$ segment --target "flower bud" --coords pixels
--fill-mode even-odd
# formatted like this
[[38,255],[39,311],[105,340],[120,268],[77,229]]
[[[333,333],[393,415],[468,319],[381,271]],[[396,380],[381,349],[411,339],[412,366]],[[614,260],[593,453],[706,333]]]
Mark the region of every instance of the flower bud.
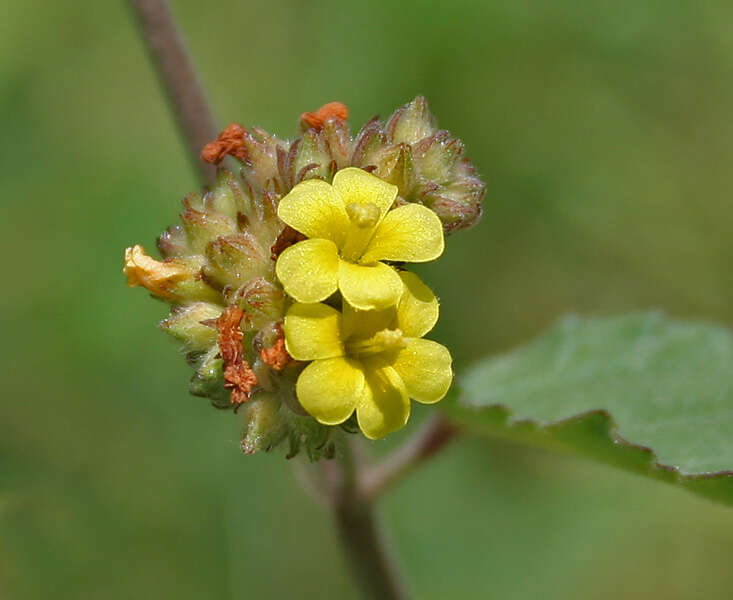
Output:
[[157,241],[157,246],[159,251],[164,258],[181,257],[191,253],[186,233],[182,226],[177,225],[167,228],[159,237]]
[[324,123],[323,127],[320,134],[331,161],[335,163],[336,171],[351,165],[350,160],[352,153],[352,140],[348,125],[345,121],[336,119],[330,119]]
[[427,101],[421,96],[397,109],[383,128],[378,119],[371,120],[360,130],[354,141],[352,164],[369,170],[381,178],[398,186],[400,199],[404,201],[422,203],[434,210],[441,220],[447,233],[470,226],[476,222],[481,215],[480,204],[486,187],[475,175],[475,171],[468,159],[463,156],[464,148],[461,141],[451,137],[449,132],[437,129],[436,121],[429,111]]
[[240,409],[243,428],[243,436],[241,442],[242,451],[246,454],[251,454],[259,450],[269,451],[287,436],[288,430],[287,416],[282,414],[281,402],[272,393],[262,392],[255,396]]
[[200,364],[191,379],[189,385],[189,393],[194,396],[208,398],[214,407],[222,409],[228,409],[232,407],[229,390],[224,387],[224,374],[223,376],[224,362],[222,359],[217,357],[216,346],[209,353],[189,358]]
[[435,211],[443,223],[446,233],[472,226],[480,217],[482,212],[481,201],[485,192],[485,184],[475,176],[464,176],[444,186],[439,186],[426,190],[422,196],[423,203]]
[[304,133],[302,138],[293,143],[285,161],[280,174],[282,179],[286,182],[288,190],[301,181],[311,178],[326,178],[330,172],[330,165],[332,160],[320,135],[315,130],[309,130]]
[[376,116],[364,125],[357,135],[354,141],[354,147],[351,161],[351,165],[373,170],[381,151],[388,146],[387,138],[382,129],[382,124]]
[[289,148],[288,143],[258,128],[252,128],[251,131],[245,131],[243,138],[243,145],[246,158],[243,169],[243,176],[257,189],[265,189],[269,182],[278,176],[277,148]]
[[188,237],[191,249],[194,253],[202,254],[209,243],[219,237],[234,234],[237,230],[235,222],[229,217],[225,215],[209,211],[205,212],[197,210],[188,204],[185,211],[181,216],[181,220]]
[[216,183],[211,191],[206,192],[202,199],[202,205],[205,212],[221,214],[236,222],[239,214],[250,214],[252,211],[250,198],[246,197],[241,187],[234,177],[231,172],[223,168],[217,169]]
[[203,269],[203,273],[209,282],[220,288],[227,286],[236,288],[253,279],[267,274],[272,271],[272,265],[269,254],[269,249],[263,249],[255,238],[247,232],[242,232],[237,234],[224,237],[219,237],[208,244],[205,250],[207,262]]
[[229,301],[242,309],[245,314],[245,320],[257,329],[264,327],[273,322],[281,320],[284,314],[284,306],[285,298],[282,288],[264,277],[258,277],[249,281],[231,294]]
[[190,304],[174,306],[170,315],[160,323],[159,328],[183,343],[183,350],[187,352],[201,352],[209,349],[216,343],[217,331],[211,324],[222,312],[222,306],[204,302],[195,302]]
[[413,101],[397,109],[390,118],[385,126],[385,131],[390,142],[413,144],[433,134],[436,129],[436,119],[430,112],[425,97],[417,96]]
[[409,198],[415,184],[415,170],[413,164],[412,151],[410,146],[404,143],[400,143],[382,150],[375,159],[376,168],[374,174],[386,181],[398,187],[399,195],[403,198]]
[[442,130],[431,136],[421,140],[413,146],[414,158],[421,177],[440,185],[450,182],[455,176],[456,163],[463,153],[463,145],[460,140],[450,138],[449,132]]

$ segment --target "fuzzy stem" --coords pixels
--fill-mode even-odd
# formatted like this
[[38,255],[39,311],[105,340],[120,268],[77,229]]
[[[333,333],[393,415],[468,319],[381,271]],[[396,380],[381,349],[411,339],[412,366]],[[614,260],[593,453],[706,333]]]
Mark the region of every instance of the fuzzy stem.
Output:
[[434,415],[418,431],[399,448],[377,465],[364,469],[360,476],[359,485],[362,496],[372,501],[408,472],[441,450],[446,445],[457,437],[459,430],[439,415]]
[[347,563],[365,600],[405,600],[409,598],[383,535],[372,500],[361,495],[358,484],[359,466],[355,459],[352,447],[347,447],[345,454],[340,463],[330,463],[329,468],[338,471],[329,477],[333,482],[331,498],[331,505]]
[[213,182],[216,168],[200,159],[200,153],[204,145],[216,138],[217,130],[203,90],[200,84],[182,38],[176,26],[175,20],[167,0],[128,0],[138,21],[160,80],[172,107],[179,129],[188,149],[189,158],[204,184]]

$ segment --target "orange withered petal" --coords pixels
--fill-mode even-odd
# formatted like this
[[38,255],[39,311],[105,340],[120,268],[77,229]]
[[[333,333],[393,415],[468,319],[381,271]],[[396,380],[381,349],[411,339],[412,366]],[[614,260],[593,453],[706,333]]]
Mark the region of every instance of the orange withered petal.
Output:
[[136,245],[125,250],[125,264],[122,272],[127,276],[127,283],[129,287],[143,286],[156,296],[164,298],[173,298],[172,288],[175,284],[189,276],[188,270],[181,265],[173,262],[164,262],[158,261],[146,254],[142,246]]
[[211,142],[204,147],[201,152],[201,158],[205,161],[212,164],[218,164],[227,155],[231,155],[241,160],[245,160],[246,156],[244,145],[244,137],[246,130],[240,125],[236,123],[230,123],[219,135],[217,139]]
[[345,121],[348,117],[349,112],[347,106],[343,103],[334,101],[321,106],[315,113],[306,112],[301,115],[301,124],[306,128],[311,128],[316,130],[320,130],[328,120],[335,119],[339,121]]
[[239,326],[245,312],[237,306],[230,306],[216,319],[216,326],[219,333],[218,344],[224,364],[224,372],[225,388],[231,390],[231,403],[236,405],[246,402],[258,381],[248,362],[242,356],[242,345],[243,333]]
[[274,370],[279,371],[283,369],[292,358],[285,348],[285,344],[284,337],[281,325],[278,324],[278,337],[275,343],[269,348],[265,348],[261,350],[260,355],[264,363],[271,367]]

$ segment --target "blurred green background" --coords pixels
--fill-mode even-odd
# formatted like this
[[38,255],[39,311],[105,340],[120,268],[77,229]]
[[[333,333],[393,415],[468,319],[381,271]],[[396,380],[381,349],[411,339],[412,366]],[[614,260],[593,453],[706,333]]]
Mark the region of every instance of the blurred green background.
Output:
[[[0,406],[0,597],[12,599],[69,598],[355,598],[328,516],[304,493],[280,454],[245,457],[238,452],[238,419],[186,394],[189,370],[171,342],[154,328],[166,309],[141,290],[126,290],[121,270],[123,248],[138,241],[151,248],[156,235],[175,220],[181,197],[197,186],[130,14],[123,2],[4,1],[0,23],[0,244],[3,278],[0,308],[3,396]],[[442,321],[433,336],[452,348],[458,370],[480,356],[525,342],[564,312],[606,313],[646,307],[733,324],[731,163],[733,159],[733,5],[729,2],[488,1],[254,2],[176,0],[175,8],[221,125],[234,120],[290,136],[300,113],[336,98],[349,104],[354,129],[374,114],[385,115],[420,92],[427,96],[442,125],[461,137],[488,185],[484,219],[476,228],[451,238],[444,259],[420,270],[442,299]],[[582,461],[467,437],[399,485],[380,506],[416,598],[582,599],[730,598],[732,586],[733,512],[670,487]],[[408,431],[376,446],[379,452],[407,435]]]

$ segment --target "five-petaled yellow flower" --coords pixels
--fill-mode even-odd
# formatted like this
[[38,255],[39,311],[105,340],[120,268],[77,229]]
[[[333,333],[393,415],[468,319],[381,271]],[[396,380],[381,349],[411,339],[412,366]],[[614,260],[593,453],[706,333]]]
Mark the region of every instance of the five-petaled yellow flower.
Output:
[[285,249],[277,261],[276,272],[287,293],[298,302],[315,303],[326,299],[338,289],[347,303],[360,310],[384,309],[397,303],[402,291],[402,283],[396,271],[382,261],[423,262],[437,258],[444,250],[443,230],[440,220],[432,210],[417,204],[407,204],[390,210],[397,195],[398,188],[358,168],[345,168],[335,174],[332,185],[317,179],[307,180],[295,186],[279,203],[278,215],[286,223],[309,238]]
[[402,287],[397,305],[381,310],[359,311],[343,301],[343,313],[323,303],[296,303],[289,309],[284,322],[285,343],[288,353],[297,360],[310,361],[297,379],[296,392],[301,405],[318,421],[327,425],[335,425],[346,421],[356,409],[358,425],[366,437],[376,439],[405,426],[410,414],[410,398],[423,403],[434,403],[443,398],[449,389],[452,378],[450,353],[443,345],[421,338],[432,329],[438,318],[438,302],[428,287],[413,273],[403,272],[396,275]]

